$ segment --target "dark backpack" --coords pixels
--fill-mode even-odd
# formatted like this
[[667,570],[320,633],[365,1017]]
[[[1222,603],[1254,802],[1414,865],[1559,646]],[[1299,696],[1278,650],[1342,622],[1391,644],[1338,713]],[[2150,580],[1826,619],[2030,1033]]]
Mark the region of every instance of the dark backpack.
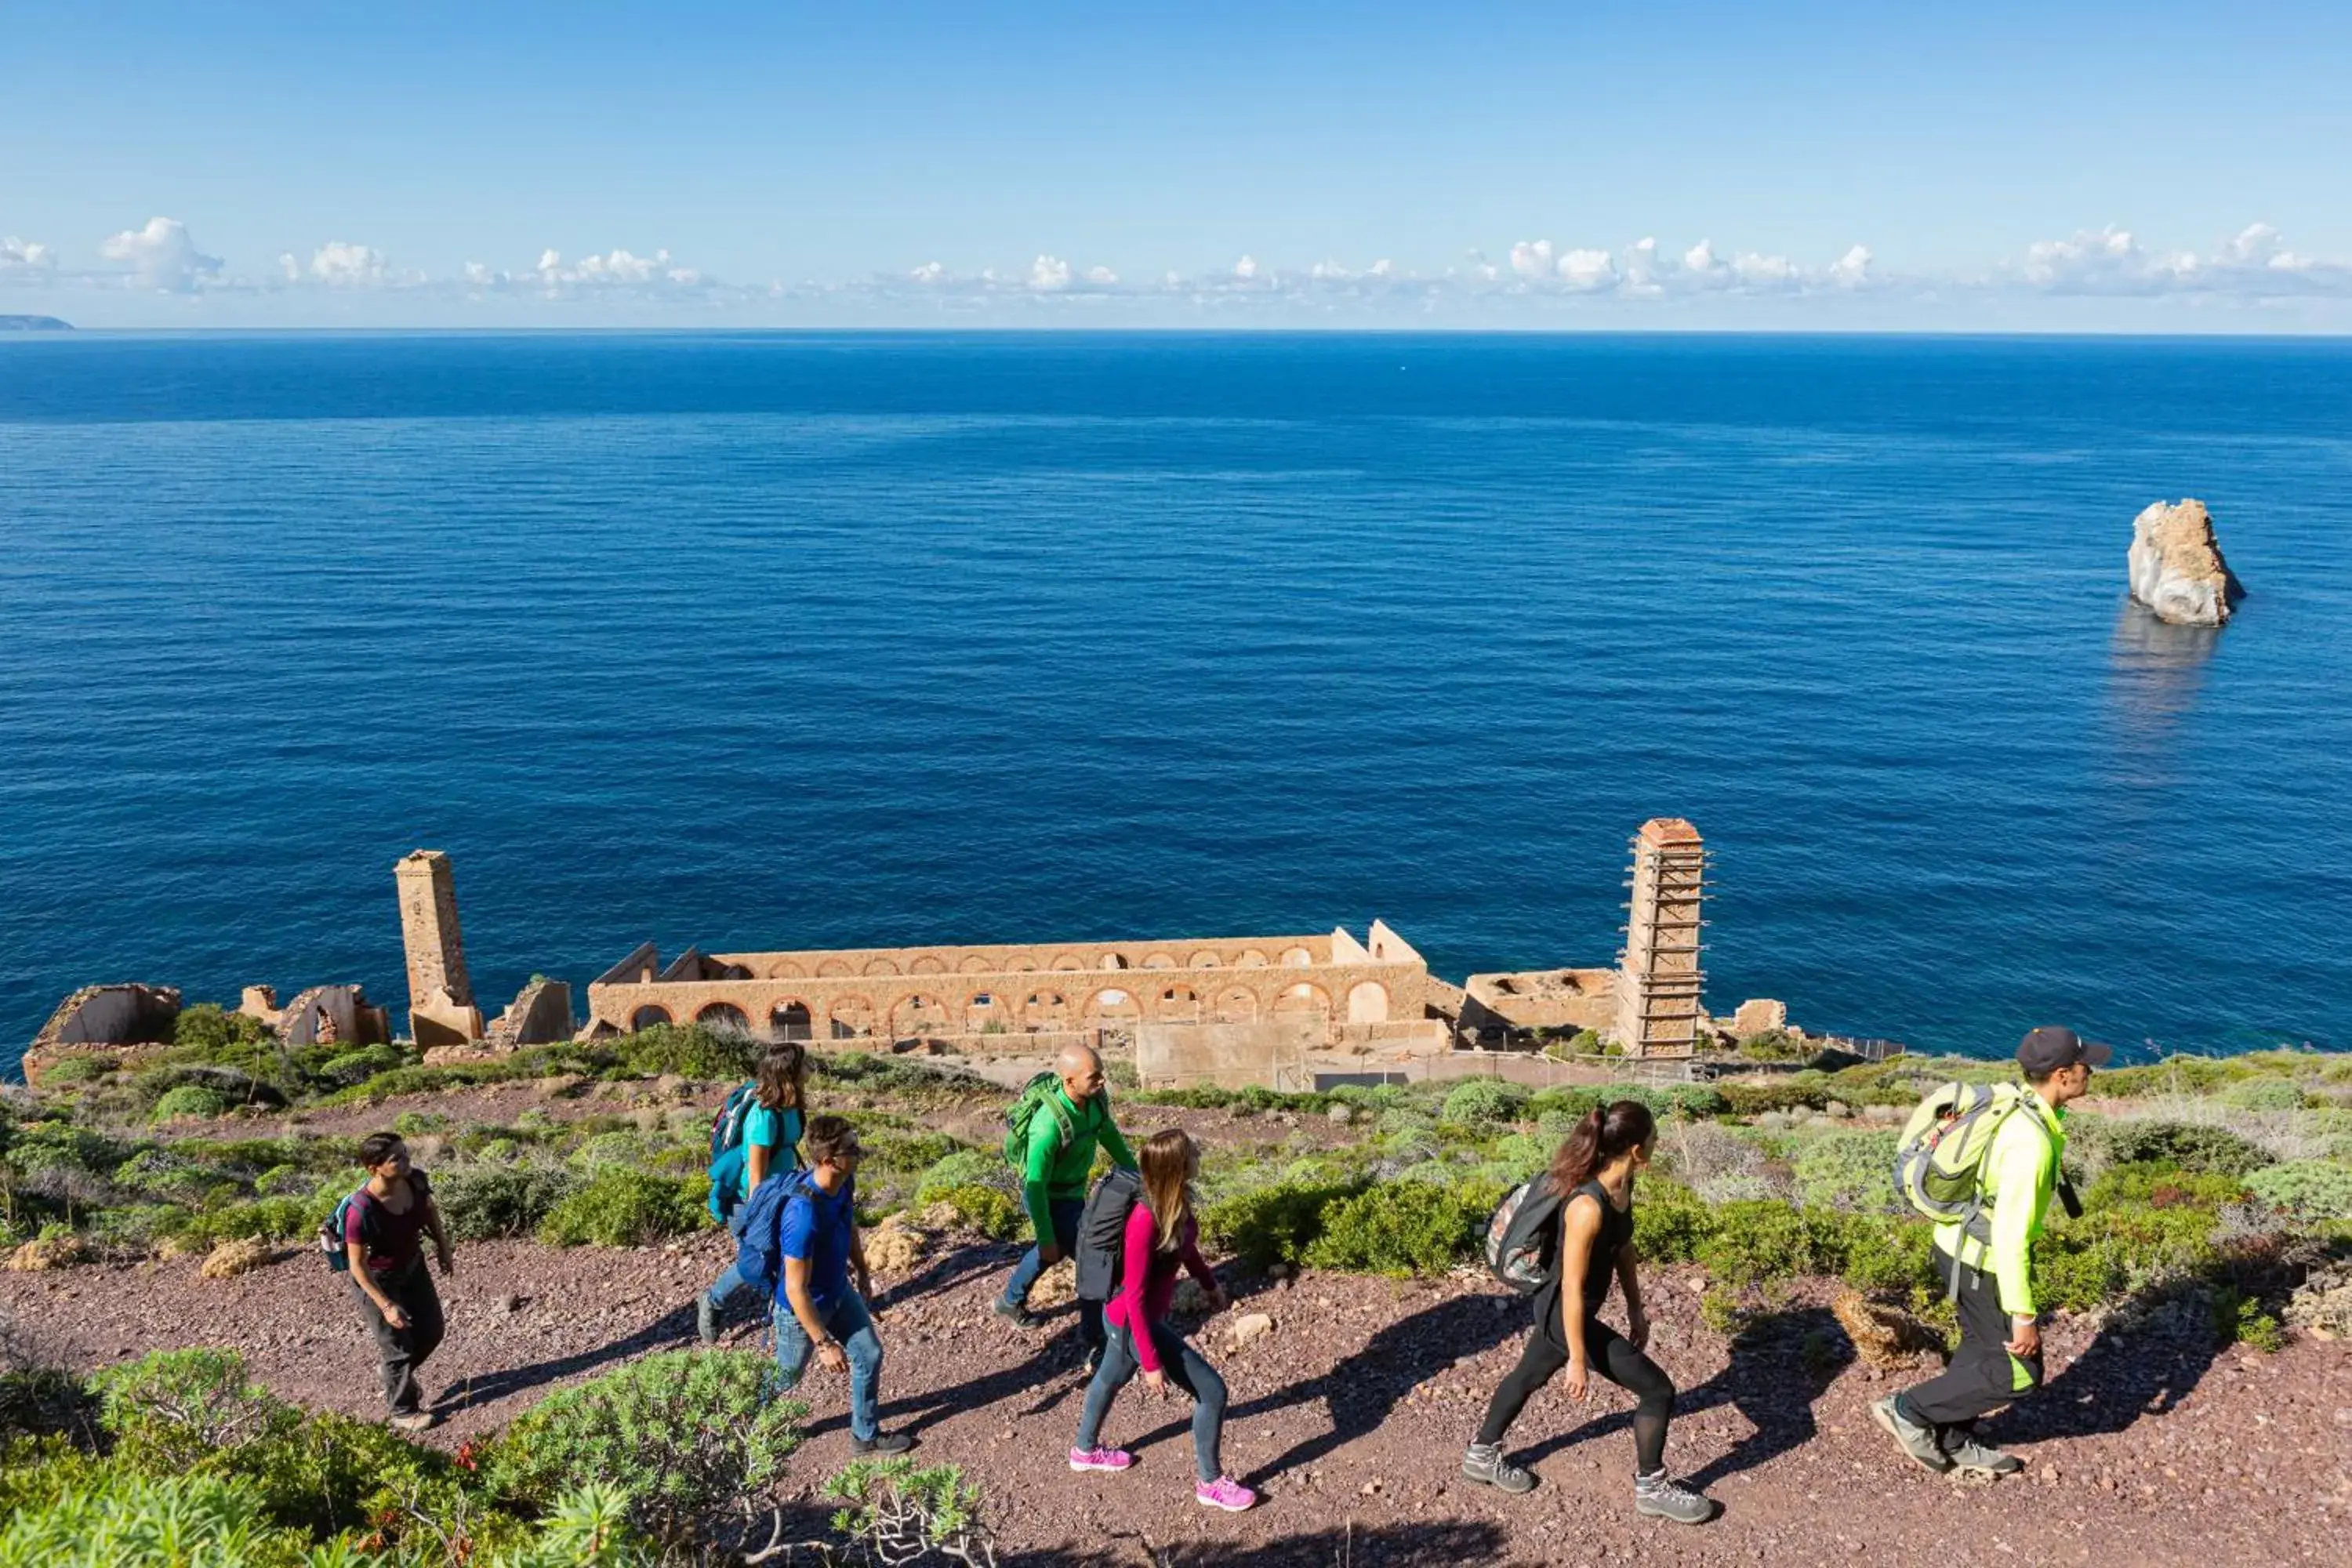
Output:
[[1558,1247],[1561,1198],[1548,1171],[1515,1187],[1500,1203],[1486,1226],[1484,1249],[1489,1271],[1502,1283],[1522,1295],[1536,1295],[1553,1270]]
[[770,1175],[749,1196],[738,1240],[737,1275],[747,1283],[759,1287],[768,1298],[774,1299],[781,1286],[782,1270],[779,1232],[787,1205],[794,1199],[806,1197],[813,1174],[803,1168]]
[[1122,1270],[1126,1228],[1130,1215],[1142,1195],[1141,1179],[1138,1171],[1115,1167],[1097,1183],[1083,1211],[1076,1241],[1076,1293],[1082,1300],[1108,1301],[1116,1291]]
[[[364,1183],[339,1202],[330,1216],[321,1223],[316,1234],[319,1247],[331,1272],[349,1272],[349,1260],[346,1244],[346,1230],[349,1213],[355,1204],[373,1205],[374,1200]],[[429,1184],[424,1173],[412,1170],[408,1178],[416,1202],[425,1202],[430,1197]]]
[[1006,1160],[1017,1172],[1025,1168],[1032,1129],[1040,1111],[1052,1115],[1057,1129],[1056,1149],[1066,1149],[1076,1135],[1076,1121],[1065,1102],[1059,1074],[1048,1069],[1033,1076],[1006,1112],[1007,1131],[1003,1146]]

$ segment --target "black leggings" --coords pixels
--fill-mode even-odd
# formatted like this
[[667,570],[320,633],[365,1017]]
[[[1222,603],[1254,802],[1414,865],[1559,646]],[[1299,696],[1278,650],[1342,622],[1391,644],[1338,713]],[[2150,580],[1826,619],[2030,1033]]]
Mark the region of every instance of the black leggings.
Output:
[[[1675,1394],[1675,1385],[1660,1367],[1617,1331],[1596,1319],[1588,1318],[1583,1328],[1588,1368],[1635,1394],[1639,1402],[1633,1423],[1637,1447],[1637,1474],[1652,1475],[1663,1468],[1663,1450]],[[1476,1441],[1496,1446],[1533,1394],[1568,1364],[1568,1353],[1542,1324],[1531,1334],[1519,1361],[1496,1392]]]

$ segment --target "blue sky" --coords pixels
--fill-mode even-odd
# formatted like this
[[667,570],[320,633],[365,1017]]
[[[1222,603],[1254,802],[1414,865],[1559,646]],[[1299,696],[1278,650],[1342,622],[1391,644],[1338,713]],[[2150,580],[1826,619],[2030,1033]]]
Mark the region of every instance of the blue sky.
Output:
[[0,305],[100,325],[1257,324],[2348,331],[2352,318],[2352,5],[2315,4],[1970,5],[1797,5],[992,6],[863,5],[12,6],[0,31]]

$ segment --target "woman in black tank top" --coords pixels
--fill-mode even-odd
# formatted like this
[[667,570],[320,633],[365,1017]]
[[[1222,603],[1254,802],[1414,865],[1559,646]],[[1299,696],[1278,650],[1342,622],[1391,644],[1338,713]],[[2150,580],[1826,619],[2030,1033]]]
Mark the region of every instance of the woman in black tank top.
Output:
[[[1649,1161],[1656,1135],[1653,1117],[1640,1102],[1621,1100],[1589,1116],[1559,1147],[1548,1176],[1551,1191],[1568,1194],[1560,1205],[1561,1233],[1550,1272],[1535,1297],[1535,1328],[1517,1364],[1495,1394],[1480,1432],[1465,1455],[1465,1477],[1516,1494],[1533,1489],[1535,1476],[1502,1457],[1502,1437],[1533,1393],[1565,1366],[1570,1394],[1584,1400],[1593,1371],[1630,1391],[1639,1400],[1633,1425],[1636,1443],[1635,1504],[1637,1512],[1697,1524],[1714,1516],[1713,1502],[1668,1477],[1662,1455],[1675,1392],[1670,1378],[1644,1353],[1649,1335],[1633,1243],[1634,1176]],[[1628,1331],[1622,1334],[1599,1319],[1612,1279],[1622,1286]]]

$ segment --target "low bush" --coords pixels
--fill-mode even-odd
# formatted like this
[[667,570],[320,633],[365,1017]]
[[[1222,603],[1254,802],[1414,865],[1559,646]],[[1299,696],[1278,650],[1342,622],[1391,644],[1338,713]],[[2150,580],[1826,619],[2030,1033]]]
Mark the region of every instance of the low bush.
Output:
[[311,1197],[270,1197],[227,1204],[194,1212],[181,1211],[179,1219],[166,1227],[168,1235],[181,1246],[203,1250],[227,1240],[296,1240],[309,1236],[330,1215],[341,1193]]
[[106,1077],[121,1068],[121,1058],[94,1053],[71,1055],[51,1062],[42,1072],[42,1083],[45,1089],[61,1089],[89,1083]]
[[471,1167],[450,1169],[434,1179],[435,1200],[453,1239],[467,1241],[526,1237],[534,1233],[558,1205],[582,1187],[580,1177],[560,1167]]
[[2105,1121],[2095,1133],[2086,1127],[2106,1162],[2114,1163],[2169,1163],[2189,1173],[2241,1177],[2274,1162],[2268,1151],[2242,1135],[2219,1126],[2159,1120]]
[[1738,1288],[1799,1274],[1839,1274],[1844,1261],[1843,1229],[1836,1216],[1769,1201],[1725,1204],[1712,1211],[1712,1222],[1696,1248],[1696,1260],[1717,1281]]
[[274,1041],[273,1032],[261,1021],[241,1013],[226,1011],[217,1004],[199,1003],[182,1009],[174,1020],[173,1043],[179,1049],[201,1059],[226,1059],[233,1065],[245,1066],[250,1062],[254,1048]]
[[1467,1079],[1449,1091],[1443,1101],[1442,1119],[1447,1121],[1474,1125],[1515,1121],[1521,1116],[1530,1097],[1520,1086],[1500,1079]]
[[2254,1172],[2247,1177],[2244,1185],[2263,1204],[2301,1222],[2352,1218],[2352,1169],[2326,1160],[2292,1161]]
[[320,1064],[315,1076],[334,1088],[344,1088],[360,1083],[378,1074],[417,1064],[417,1059],[396,1046],[374,1045],[331,1056]]
[[699,1079],[747,1079],[752,1075],[764,1047],[743,1032],[714,1029],[698,1025],[662,1025],[606,1042],[623,1070],[639,1076],[667,1074]]
[[444,1113],[424,1110],[409,1110],[399,1113],[394,1120],[393,1130],[407,1140],[443,1132],[448,1130],[451,1120]]
[[[887,1131],[860,1131],[859,1142],[865,1156],[864,1166],[880,1172],[926,1172],[966,1147],[957,1138],[944,1132],[928,1131],[901,1132]],[[994,1160],[999,1168],[1009,1169],[1000,1152],[971,1151]]]
[[857,1460],[827,1480],[822,1493],[844,1504],[830,1521],[866,1563],[896,1565],[935,1561],[978,1564],[996,1562],[992,1537],[979,1519],[981,1493],[954,1465],[918,1468],[909,1458]]
[[980,1234],[1003,1241],[1019,1234],[1026,1222],[1024,1208],[1001,1187],[968,1184],[952,1187],[927,1201],[942,1202],[954,1211],[960,1223]]
[[548,1245],[641,1246],[699,1229],[710,1223],[704,1205],[709,1194],[707,1176],[670,1177],[626,1168],[606,1168],[552,1205],[538,1226],[538,1239]]
[[1276,1262],[1297,1265],[1321,1234],[1326,1206],[1349,1199],[1365,1190],[1362,1181],[1322,1181],[1297,1182],[1285,1181],[1222,1197],[1204,1205],[1200,1220],[1203,1236],[1210,1244],[1235,1255],[1260,1269]]
[[2185,1172],[2170,1163],[2157,1162],[2109,1165],[2084,1194],[2083,1200],[2086,1211],[2105,1208],[2193,1206],[2212,1209],[2241,1201],[2247,1195],[2246,1184],[2236,1177]]
[[940,1158],[927,1170],[915,1190],[913,1201],[919,1205],[938,1200],[953,1189],[968,1186],[993,1187],[1010,1193],[1016,1184],[1016,1177],[1000,1151],[960,1149]]
[[326,1097],[320,1103],[327,1106],[375,1103],[398,1096],[436,1093],[497,1080],[501,1075],[494,1063],[437,1066],[405,1066],[380,1072],[362,1082]]
[[1727,1114],[1749,1118],[1769,1111],[1786,1111],[1799,1108],[1822,1110],[1834,1095],[1825,1081],[1807,1083],[1799,1080],[1811,1075],[1802,1074],[1755,1082],[1723,1081],[1713,1087],[1725,1101]]
[[1380,1184],[1328,1204],[1319,1214],[1319,1234],[1304,1248],[1304,1260],[1316,1267],[1366,1271],[1402,1277],[1441,1274],[1470,1253],[1500,1194],[1487,1184],[1465,1186],[1422,1181],[1402,1181]]
[[1801,1200],[1808,1205],[1865,1212],[1895,1212],[1902,1206],[1892,1180],[1898,1134],[1894,1131],[1842,1131],[1814,1139],[1806,1144],[1792,1165],[1797,1189]]
[[2187,1207],[2172,1209],[2112,1208],[2085,1213],[2080,1220],[2063,1222],[2046,1230],[2033,1249],[2033,1286],[2037,1303],[2044,1309],[2084,1310],[2208,1266],[2217,1255],[2212,1238],[2217,1220],[2210,1211]]
[[184,1083],[164,1092],[156,1100],[150,1119],[159,1122],[183,1119],[208,1119],[221,1116],[228,1110],[231,1102],[216,1089],[197,1083]]
[[652,1354],[554,1394],[517,1418],[492,1448],[483,1474],[494,1494],[521,1505],[543,1507],[583,1485],[600,1483],[618,1489],[632,1522],[666,1549],[685,1552],[707,1538],[715,1521],[743,1517],[751,1501],[782,1476],[786,1458],[798,1443],[805,1405],[770,1398],[773,1363],[756,1352],[687,1351]]
[[2230,1085],[2221,1093],[2221,1103],[2235,1109],[2258,1111],[2293,1110],[2303,1108],[2306,1098],[2300,1086],[2286,1079],[2264,1077],[2245,1079]]

